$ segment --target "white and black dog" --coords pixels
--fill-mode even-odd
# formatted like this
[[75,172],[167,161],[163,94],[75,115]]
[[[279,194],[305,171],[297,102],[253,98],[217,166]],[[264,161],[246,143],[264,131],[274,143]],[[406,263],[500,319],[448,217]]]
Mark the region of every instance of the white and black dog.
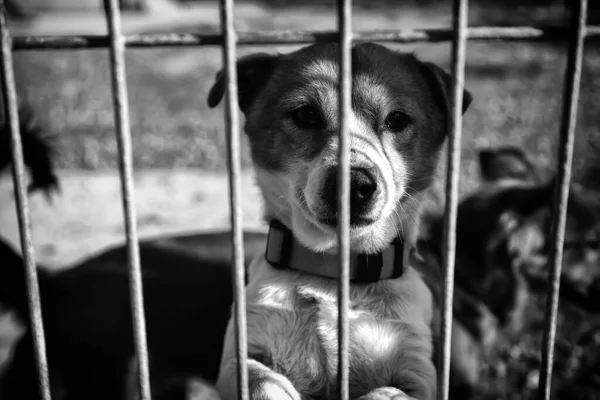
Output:
[[[338,171],[338,46],[334,44],[315,44],[284,55],[255,54],[241,59],[237,64],[240,108],[246,117],[245,131],[248,136],[259,185],[265,201],[265,216],[270,228],[266,254],[259,255],[250,266],[247,290],[247,309],[250,393],[252,399],[335,399],[337,391],[337,280],[338,274],[336,230],[337,203],[336,182]],[[410,204],[431,182],[448,129],[450,78],[440,67],[376,44],[364,43],[352,47],[352,109],[349,132],[351,144],[351,202],[350,385],[350,398],[373,399],[404,398],[433,399],[436,395],[436,370],[432,359],[434,307],[432,294],[420,274],[408,261],[417,233],[417,213]],[[227,330],[218,384],[221,396],[226,400],[237,397],[234,323],[232,319]],[[224,96],[225,76],[220,73],[208,97],[209,106],[215,107]],[[470,104],[471,96],[465,91],[463,113]]]

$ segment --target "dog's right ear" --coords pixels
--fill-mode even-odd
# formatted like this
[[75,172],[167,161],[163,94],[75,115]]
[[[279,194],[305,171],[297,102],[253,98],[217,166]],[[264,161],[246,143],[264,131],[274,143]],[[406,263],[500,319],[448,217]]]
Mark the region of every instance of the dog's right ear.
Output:
[[539,182],[539,172],[532,162],[520,148],[508,146],[491,149],[484,149],[479,151],[479,168],[482,179],[489,182],[497,181],[503,179],[515,179],[520,181]]
[[[246,113],[258,94],[266,85],[274,70],[278,56],[262,53],[258,53],[246,56],[238,60],[237,64],[239,105],[241,110]],[[216,80],[209,93],[207,101],[210,108],[214,108],[219,104],[226,92],[226,75],[224,69],[217,73]]]
[[[445,71],[434,63],[428,62],[422,62],[422,67],[421,69],[426,81],[434,91],[434,98],[441,103],[440,105],[446,112],[446,117],[449,124],[451,116],[451,109],[450,111],[451,102],[450,98],[452,89],[452,77]],[[462,113],[464,114],[467,110],[472,102],[473,98],[470,92],[465,89],[463,89]]]

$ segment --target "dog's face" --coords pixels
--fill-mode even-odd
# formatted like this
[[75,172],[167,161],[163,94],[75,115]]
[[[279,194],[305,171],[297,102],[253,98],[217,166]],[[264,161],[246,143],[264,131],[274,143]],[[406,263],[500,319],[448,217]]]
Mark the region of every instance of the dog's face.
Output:
[[[336,248],[338,149],[339,46],[333,44],[316,44],[285,55],[258,54],[241,59],[238,63],[239,102],[246,119],[245,130],[248,136],[260,186],[265,197],[267,218],[277,218],[293,230],[299,241],[314,251],[330,251]],[[419,61],[411,55],[402,54],[374,44],[359,44],[352,49],[352,113],[348,116],[351,153],[351,244],[354,252],[376,253],[414,222],[414,197],[429,185],[448,126],[450,77],[436,66]],[[217,106],[224,93],[224,75],[220,74],[209,95],[209,106]],[[470,104],[470,94],[464,94],[463,112]]]

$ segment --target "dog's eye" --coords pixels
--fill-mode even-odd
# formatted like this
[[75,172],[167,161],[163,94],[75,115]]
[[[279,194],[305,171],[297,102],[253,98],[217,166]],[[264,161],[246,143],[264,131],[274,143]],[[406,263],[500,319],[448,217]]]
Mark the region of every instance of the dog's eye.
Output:
[[320,115],[316,108],[309,106],[304,106],[297,109],[292,113],[292,117],[294,121],[299,127],[306,128],[313,128],[317,127],[321,124],[321,120]]
[[402,111],[397,110],[392,112],[386,117],[385,124],[385,128],[390,131],[395,132],[402,132],[412,121],[411,117]]

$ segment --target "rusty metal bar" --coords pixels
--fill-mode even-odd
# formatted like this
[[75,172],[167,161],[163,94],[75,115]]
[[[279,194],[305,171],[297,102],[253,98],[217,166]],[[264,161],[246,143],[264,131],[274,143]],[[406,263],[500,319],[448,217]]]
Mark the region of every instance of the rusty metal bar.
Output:
[[[537,27],[472,27],[467,30],[466,35],[467,40],[480,41],[564,41],[568,36],[569,28],[549,26]],[[163,34],[137,34],[125,36],[125,46],[135,48],[186,46],[219,46],[223,44],[223,35],[216,33],[167,33]],[[237,45],[291,45],[306,44],[316,42],[335,42],[338,38],[338,31],[277,31],[275,32],[243,32],[238,33]],[[100,35],[82,35],[78,36],[23,36],[14,38],[14,50],[49,50],[93,48],[104,48],[109,46],[109,37]],[[385,42],[406,43],[429,42],[433,43],[444,42],[453,40],[453,31],[446,29],[428,29],[424,30],[386,30],[367,32],[353,32],[353,42]],[[600,26],[589,26],[586,30],[586,38],[600,37]]]
[[29,213],[29,209],[22,144],[18,113],[18,99],[16,91],[12,52],[12,39],[7,26],[6,11],[4,1],[0,1],[0,30],[2,51],[1,56],[2,67],[0,72],[2,85],[5,92],[4,111],[10,130],[10,137],[13,172],[13,186],[14,184],[21,246],[25,267],[25,274],[28,299],[33,335],[34,352],[38,375],[38,383],[41,399],[46,400],[51,400],[45,339],[42,315],[40,294]]
[[349,324],[350,280],[350,141],[349,123],[352,110],[352,73],[351,68],[352,46],[352,28],[351,19],[352,13],[351,0],[338,0],[338,9],[339,53],[340,60],[339,73],[339,98],[338,102],[339,122],[338,174],[337,178],[338,192],[338,226],[337,230],[340,267],[340,275],[338,293],[338,378],[339,400],[349,400]]
[[572,30],[568,37],[570,43],[568,53],[564,91],[562,120],[560,130],[560,141],[558,151],[558,168],[552,224],[551,239],[552,245],[550,251],[551,268],[549,274],[549,281],[550,291],[547,297],[545,313],[546,321],[546,328],[543,336],[542,359],[542,366],[539,384],[539,399],[549,400],[551,396],[551,386],[559,295],[564,241],[569,192],[571,179],[572,164],[582,67],[584,48],[585,26],[587,15],[587,0],[580,0],[573,5],[572,18]]
[[121,21],[118,0],[105,0],[105,6],[110,42],[110,52],[111,79],[115,116],[116,134],[119,156],[119,168],[121,179],[123,206],[127,247],[130,294],[134,332],[135,355],[137,360],[139,395],[141,400],[150,400],[151,398],[145,316],[144,312],[143,289],[140,264],[139,243],[136,222],[135,196],[133,174],[133,163],[127,87],[126,78],[125,51],[125,42],[121,30]]
[[229,173],[229,186],[230,214],[232,229],[234,281],[234,306],[236,333],[237,357],[237,376],[238,400],[249,400],[247,356],[248,352],[245,283],[245,274],[243,236],[243,222],[240,199],[241,187],[241,162],[240,127],[238,104],[238,86],[236,52],[237,39],[234,24],[234,0],[220,0],[221,22],[222,34],[224,39],[223,48],[223,62],[225,66],[226,92],[225,120],[227,136],[227,162]]
[[442,299],[441,339],[441,365],[438,369],[438,388],[437,399],[442,400],[448,400],[449,394],[451,347],[451,335],[453,315],[453,301],[456,246],[456,233],[459,192],[459,182],[462,132],[463,91],[465,78],[466,45],[468,16],[468,0],[455,0],[453,11],[453,30],[454,34],[452,52],[452,72],[453,80],[451,102],[451,111],[449,129],[448,160],[446,183],[446,197],[445,210],[443,251],[444,289]]

